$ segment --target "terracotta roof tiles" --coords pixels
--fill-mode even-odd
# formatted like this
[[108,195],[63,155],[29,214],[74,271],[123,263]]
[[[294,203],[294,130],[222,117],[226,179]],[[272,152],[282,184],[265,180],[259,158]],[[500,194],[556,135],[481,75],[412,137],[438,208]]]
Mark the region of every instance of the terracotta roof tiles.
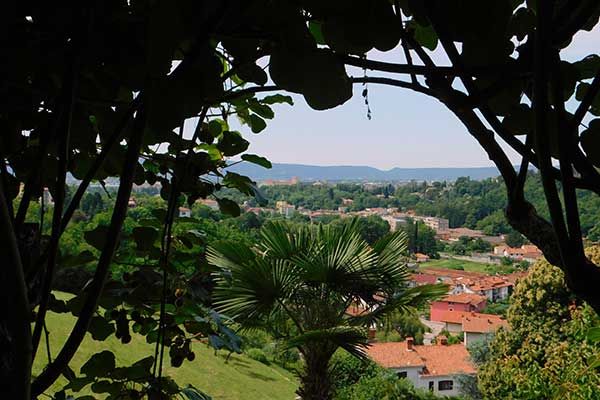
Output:
[[377,363],[386,368],[423,367],[423,375],[433,376],[437,375],[444,376],[462,373],[471,374],[476,373],[467,350],[462,344],[450,345],[414,345],[412,350],[408,350],[406,342],[390,342],[388,343],[373,343],[367,350],[368,355]]
[[476,294],[468,293],[460,293],[458,294],[450,294],[445,297],[440,301],[447,302],[477,305],[485,301],[487,297]]

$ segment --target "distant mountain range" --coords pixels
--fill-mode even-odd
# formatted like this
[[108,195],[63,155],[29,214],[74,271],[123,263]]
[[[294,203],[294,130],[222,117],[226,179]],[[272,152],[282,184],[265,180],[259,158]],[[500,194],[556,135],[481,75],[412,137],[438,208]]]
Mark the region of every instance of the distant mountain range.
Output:
[[479,180],[498,176],[500,172],[494,167],[445,168],[395,168],[388,170],[381,170],[373,167],[363,166],[319,166],[298,164],[274,163],[272,169],[266,169],[257,165],[243,162],[228,169],[247,176],[257,181],[271,180],[288,180],[296,176],[300,181],[318,181],[322,180],[331,181],[408,181],[412,180],[423,181],[452,181],[460,177],[469,177],[474,180]]

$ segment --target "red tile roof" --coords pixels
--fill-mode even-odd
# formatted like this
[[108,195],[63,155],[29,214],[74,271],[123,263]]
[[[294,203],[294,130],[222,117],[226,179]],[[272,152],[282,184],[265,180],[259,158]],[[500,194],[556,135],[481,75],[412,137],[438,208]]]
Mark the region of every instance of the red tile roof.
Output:
[[477,294],[467,293],[461,293],[457,294],[452,294],[448,295],[439,301],[450,302],[463,304],[467,304],[478,305],[483,302],[486,301],[486,297]]
[[513,286],[513,283],[506,279],[502,277],[496,276],[491,276],[486,278],[475,281],[471,286],[470,284],[470,289],[474,291],[482,291],[491,290],[497,288]]
[[414,345],[412,350],[408,350],[406,342],[391,342],[389,343],[375,343],[366,349],[368,354],[376,363],[386,368],[423,367],[423,374],[428,376],[441,375],[450,375],[462,373],[471,374],[477,372],[470,360],[469,353],[463,344],[449,345]]
[[412,274],[411,280],[415,282],[417,285],[428,284],[433,284],[437,283],[437,279],[438,278],[433,275],[425,274]]
[[472,312],[452,311],[445,311],[441,312],[438,312],[436,320],[438,322],[444,322],[448,323],[461,324],[462,326],[461,330],[464,332],[468,332],[483,333],[494,332],[501,327],[507,327],[509,326],[507,321],[496,315]]
[[[380,365],[386,368],[417,367],[424,367],[425,364],[421,357],[413,350],[408,350],[406,341],[402,342],[374,343],[367,348],[367,353],[371,359]],[[413,346],[413,348],[420,347],[421,346]]]
[[442,322],[460,324],[462,323],[462,319],[465,314],[467,314],[467,312],[461,311],[449,311],[443,310],[445,311],[438,311],[437,315],[439,315],[440,316],[435,319],[436,322]]
[[495,315],[485,314],[472,313],[472,315],[468,315],[464,317],[462,321],[462,329],[464,332],[485,333],[489,333],[497,331],[501,327],[507,327],[509,326],[507,321]]
[[444,345],[416,346],[416,351],[425,362],[425,374],[430,376],[439,375],[450,375],[462,373],[467,374],[475,374],[476,370],[470,359],[468,351],[463,344],[457,344],[453,345]]

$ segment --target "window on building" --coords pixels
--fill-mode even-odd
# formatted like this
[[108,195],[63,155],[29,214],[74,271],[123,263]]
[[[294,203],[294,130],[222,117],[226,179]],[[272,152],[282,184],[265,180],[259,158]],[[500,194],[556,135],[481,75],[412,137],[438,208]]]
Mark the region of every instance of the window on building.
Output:
[[451,380],[443,380],[438,382],[438,389],[439,391],[452,390],[453,388],[453,381]]
[[429,381],[429,385],[428,387],[430,391],[433,391],[434,389],[434,383],[433,381]]
[[405,371],[399,371],[401,372],[397,372],[397,377],[402,379],[403,378],[407,378],[407,372]]

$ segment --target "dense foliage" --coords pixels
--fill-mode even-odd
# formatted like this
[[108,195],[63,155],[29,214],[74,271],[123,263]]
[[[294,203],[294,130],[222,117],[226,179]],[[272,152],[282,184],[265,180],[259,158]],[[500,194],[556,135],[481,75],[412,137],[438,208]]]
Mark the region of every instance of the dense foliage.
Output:
[[[573,63],[561,59],[561,52],[579,31],[592,29],[598,22],[600,4],[595,0],[568,2],[498,0],[493,2],[446,0],[409,1],[365,0],[354,2],[239,0],[218,1],[157,0],[51,3],[37,0],[22,2],[8,1],[0,18],[4,30],[1,96],[0,206],[0,257],[6,265],[0,271],[0,296],[6,307],[0,330],[6,351],[0,354],[2,388],[9,398],[28,400],[39,396],[62,375],[89,382],[103,376],[116,381],[122,392],[128,378],[146,397],[195,396],[162,379],[162,355],[175,333],[186,329],[185,322],[194,321],[204,326],[186,333],[213,338],[212,344],[235,340],[215,312],[193,308],[202,303],[191,294],[195,282],[187,272],[205,273],[203,259],[192,251],[203,240],[190,229],[174,232],[176,207],[213,195],[222,210],[237,216],[239,207],[218,192],[224,185],[261,198],[252,180],[226,170],[231,156],[269,167],[268,159],[245,153],[250,143],[228,123],[233,114],[253,133],[260,133],[274,114],[271,104],[292,102],[281,94],[263,96],[258,93],[280,89],[301,94],[309,106],[320,111],[343,104],[352,96],[354,83],[365,85],[361,93],[368,104],[368,84],[388,84],[436,98],[458,118],[499,169],[507,190],[506,214],[511,226],[541,248],[549,261],[564,270],[569,287],[600,311],[600,271],[583,253],[582,232],[598,233],[581,218],[578,189],[600,194],[599,120],[600,58],[595,54]],[[96,264],[90,282],[77,293],[76,324],[54,360],[36,378],[31,376],[31,363],[38,351],[47,311],[53,307],[52,287],[59,264],[60,237],[78,214],[83,194],[94,179],[104,185],[109,177],[120,178],[111,217],[83,236],[95,250],[79,254],[72,264]],[[78,378],[67,368],[89,328],[95,330],[99,305],[106,305],[120,338],[127,343],[128,312],[139,311],[151,326],[145,335],[158,343],[156,354],[126,371],[112,369],[112,355],[103,353],[94,356]],[[124,225],[133,184],[160,182],[166,208],[139,219],[129,232]],[[46,187],[54,198],[49,236],[42,236],[44,216],[31,225],[24,222],[30,205],[42,197]],[[530,163],[539,169],[549,218],[529,200],[524,190]],[[110,281],[112,266],[123,259],[136,259],[131,281]],[[403,63],[376,62],[365,56],[371,50],[388,51],[402,45]],[[521,166],[515,169],[500,139],[521,156]],[[410,81],[372,75],[366,70],[410,75]],[[186,339],[177,340],[172,360],[182,361]],[[69,174],[81,180],[74,194],[64,187]],[[428,52],[441,47],[444,65],[437,65]],[[345,66],[361,67],[360,76],[349,76]],[[170,307],[175,301],[192,302],[191,308]],[[96,386],[116,397],[111,386]],[[454,225],[462,216],[447,215]],[[186,137],[186,122],[194,126]],[[93,199],[85,208],[97,207]]]
[[511,329],[499,331],[491,343],[489,353],[477,348],[478,360],[483,362],[478,374],[480,388],[486,399],[529,398],[562,399],[596,399],[600,394],[600,373],[587,365],[598,356],[600,351],[597,346],[589,341],[587,337],[588,330],[600,322],[597,315],[589,306],[580,303],[566,287],[563,275],[560,270],[544,261],[539,261],[530,268],[528,276],[519,282],[511,298],[511,302],[507,314]]
[[[478,229],[489,235],[516,233],[507,221],[504,213],[507,197],[504,184],[498,177],[480,180],[472,180],[466,177],[462,177],[453,182],[413,182],[393,185],[383,185],[372,188],[366,188],[360,183],[340,183],[328,185],[315,185],[308,183],[300,183],[292,185],[263,186],[262,191],[273,205],[275,201],[283,200],[298,207],[303,207],[309,210],[327,209],[336,210],[344,205],[342,200],[349,199],[353,200],[351,204],[345,206],[350,211],[359,211],[368,208],[390,208],[406,211],[412,210],[421,215],[448,218],[451,228],[464,226],[473,229]],[[600,210],[600,198],[587,191],[578,191],[578,200],[581,210],[581,225],[583,234],[595,241],[599,240],[600,224],[595,217]],[[531,170],[523,191],[542,216],[549,217],[539,174]],[[232,194],[232,198],[240,202],[247,201],[255,203],[251,198],[240,194]],[[386,197],[380,192],[387,188]]]
[[[330,368],[331,357],[339,349],[344,349],[356,357],[365,358],[364,348],[367,344],[367,329],[374,324],[381,323],[386,316],[400,310],[407,311],[437,296],[444,294],[447,289],[445,285],[429,285],[407,288],[408,272],[404,261],[406,256],[406,236],[401,231],[384,237],[371,246],[360,236],[358,220],[340,226],[322,225],[315,228],[307,225],[295,226],[272,222],[262,227],[260,241],[253,247],[230,241],[217,242],[208,249],[208,261],[219,268],[214,295],[215,304],[218,310],[232,317],[234,321],[247,328],[258,327],[264,328],[291,348],[297,348],[303,357],[304,367],[300,374],[301,384],[298,393],[305,400],[329,399],[334,389]],[[360,307],[361,312],[346,314],[353,307]]]
[[[393,373],[386,371],[381,371],[374,376],[365,375],[354,384],[343,389],[333,398],[336,400],[355,400],[378,399],[411,400],[439,400],[438,396],[425,389],[416,389],[408,379],[400,379]],[[445,398],[449,400],[459,400],[461,398],[452,396]]]

